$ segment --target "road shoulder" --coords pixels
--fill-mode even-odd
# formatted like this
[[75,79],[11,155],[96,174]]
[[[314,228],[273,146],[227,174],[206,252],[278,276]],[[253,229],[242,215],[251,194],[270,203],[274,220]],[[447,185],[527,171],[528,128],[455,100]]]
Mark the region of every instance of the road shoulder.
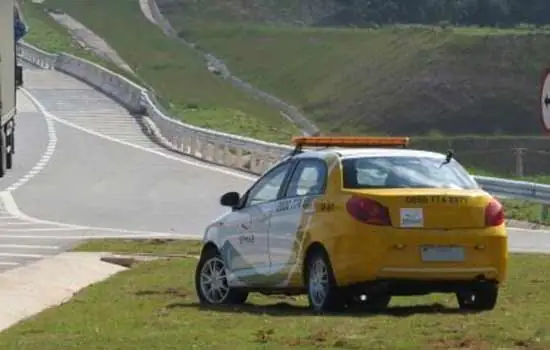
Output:
[[45,259],[29,265],[6,271],[0,275],[0,303],[4,306],[0,315],[0,330],[3,330],[50,307],[57,306],[67,301],[77,292],[90,285],[103,280],[118,272],[126,269],[120,266],[101,261],[101,253],[70,252],[61,254],[51,258]]

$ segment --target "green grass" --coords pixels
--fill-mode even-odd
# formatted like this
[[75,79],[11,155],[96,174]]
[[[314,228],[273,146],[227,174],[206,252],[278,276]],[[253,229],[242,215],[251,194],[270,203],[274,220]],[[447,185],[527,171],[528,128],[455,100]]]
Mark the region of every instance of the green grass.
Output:
[[542,211],[544,205],[537,203],[521,200],[517,200],[507,199],[501,201],[505,208],[505,214],[507,218],[522,221],[548,226],[550,226],[550,216],[544,216]]
[[[240,349],[428,349],[468,348],[473,349],[491,348],[544,349],[550,347],[550,291],[543,287],[550,283],[550,276],[544,272],[550,270],[550,259],[544,256],[512,254],[510,261],[509,279],[502,289],[497,307],[494,311],[478,314],[459,313],[453,297],[442,295],[407,298],[393,298],[390,311],[384,314],[370,315],[355,313],[336,315],[314,316],[307,310],[305,298],[286,298],[253,296],[245,306],[226,308],[202,308],[198,306],[193,284],[196,259],[177,259],[142,263],[103,282],[94,285],[75,295],[73,299],[57,308],[50,309],[0,334],[0,349],[30,350],[145,349],[224,349],[228,347]],[[198,244],[191,242],[190,251]]]
[[217,130],[274,141],[288,143],[292,135],[300,134],[297,129],[280,116],[279,111],[271,108],[233,87],[226,81],[208,72],[202,56],[172,39],[167,38],[157,27],[148,22],[140,10],[138,1],[122,0],[81,0],[77,1],[59,0],[47,0],[43,6],[61,9],[76,18],[107,41],[118,53],[169,105],[169,110],[188,123]]
[[467,168],[468,172],[477,176],[498,177],[504,178],[512,180],[532,182],[543,184],[550,184],[550,175],[529,175],[521,177],[513,174],[503,175],[496,174],[496,173],[475,168]]
[[[236,0],[195,1],[191,0],[158,0],[167,17],[182,36],[223,58],[235,73],[261,88],[274,93],[301,107],[325,131],[339,133],[383,133],[420,135],[441,132],[446,134],[495,133],[524,134],[541,132],[537,107],[537,95],[533,90],[547,61],[547,47],[550,42],[549,30],[524,28],[504,29],[435,27],[402,25],[367,29],[344,28],[292,27],[296,22],[304,20],[305,25],[315,23],[289,2],[252,1],[245,4]],[[329,15],[330,11],[315,1],[307,1],[320,14]]]
[[201,242],[193,240],[154,239],[135,240],[115,239],[104,239],[102,240],[91,240],[74,248],[73,251],[80,252],[111,252],[119,254],[139,254],[162,255],[200,255]]
[[[176,27],[189,39],[227,59],[233,71],[258,86],[302,107],[325,131],[341,134],[398,134],[413,135],[413,146],[441,151],[452,145],[465,165],[508,176],[514,171],[513,147],[522,146],[529,149],[526,174],[550,173],[549,158],[535,153],[540,150],[550,151],[547,139],[504,135],[508,133],[540,133],[540,126],[535,109],[537,96],[532,92],[547,56],[544,50],[550,37],[530,28],[505,29],[428,27],[424,26],[399,26],[370,29],[290,27],[299,12],[304,18],[303,7],[291,2],[257,2],[245,11],[233,0],[189,3],[185,0],[158,0]],[[135,1],[47,0],[45,6],[63,9],[105,38],[157,93],[171,112],[189,123],[224,131],[285,143],[298,132],[261,103],[253,101],[206,71],[202,58],[179,43],[167,38],[144,18]],[[444,134],[469,134],[456,140]],[[265,25],[281,18],[280,26]],[[481,137],[475,132],[488,134],[492,137]],[[184,12],[178,4],[186,4]],[[319,13],[325,10],[313,8]]]
[[22,1],[21,7],[25,20],[29,26],[29,32],[23,39],[31,44],[48,51],[52,53],[65,52],[76,55],[80,57],[94,61],[101,61],[101,59],[90,51],[83,48],[74,40],[71,37],[65,28],[57,23],[53,19],[43,12],[42,8],[38,5],[27,1]]
[[24,39],[28,43],[51,53],[65,52],[88,60],[94,62],[103,66],[110,70],[122,75],[139,84],[144,81],[120,68],[112,62],[96,55],[91,51],[82,47],[72,38],[67,29],[59,24],[43,11],[43,7],[41,5],[27,1],[22,1],[21,6],[24,18],[30,29],[27,35]]
[[[548,182],[549,157],[537,151],[550,151],[546,137],[512,136],[503,133],[539,132],[540,125],[534,109],[536,96],[532,91],[540,70],[546,63],[546,53],[539,50],[550,37],[530,28],[500,29],[474,28],[440,28],[421,26],[399,26],[370,29],[299,28],[282,25],[278,27],[265,25],[269,20],[283,19],[282,23],[294,23],[301,7],[291,1],[257,3],[245,12],[232,0],[189,3],[185,0],[158,0],[185,36],[228,59],[234,71],[261,87],[301,106],[316,118],[324,130],[342,134],[425,134],[429,136],[413,136],[413,147],[442,151],[452,146],[463,165],[509,178],[515,169],[514,147],[528,148],[525,170],[527,174],[544,174],[524,179]],[[253,101],[204,70],[202,57],[165,36],[142,16],[135,1],[48,0],[44,6],[64,9],[104,37],[140,73],[142,84],[153,88],[169,111],[191,124],[286,144],[297,130],[259,102]],[[469,134],[452,138],[441,132]],[[39,11],[52,26],[59,25]],[[494,133],[490,136],[473,135],[473,132]],[[186,3],[185,14],[176,4]],[[393,97],[398,89],[400,98],[397,102]],[[140,37],[138,45],[133,37]],[[38,10],[43,6],[32,4]],[[373,113],[372,108],[382,111]]]
[[236,75],[299,106],[326,132],[350,134],[372,133],[426,135],[436,131],[455,135],[469,133],[491,134],[496,133],[525,134],[541,132],[536,106],[537,96],[532,89],[547,61],[547,54],[543,47],[550,44],[550,35],[531,36],[524,33],[481,34],[477,31],[425,28],[403,28],[391,27],[369,30],[272,27],[255,25],[244,25],[199,21],[173,13],[169,16],[185,37],[223,58]]

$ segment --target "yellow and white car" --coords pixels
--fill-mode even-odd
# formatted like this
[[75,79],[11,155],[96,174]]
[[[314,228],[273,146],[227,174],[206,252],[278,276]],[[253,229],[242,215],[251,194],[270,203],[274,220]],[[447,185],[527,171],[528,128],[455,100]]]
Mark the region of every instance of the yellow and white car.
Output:
[[456,294],[460,309],[491,310],[496,305],[499,287],[506,278],[508,251],[503,206],[489,194],[484,192],[452,155],[407,149],[408,138],[384,137],[294,137],[295,151],[261,176],[242,196],[235,192],[228,192],[221,197],[221,205],[230,207],[231,211],[216,220],[205,230],[203,250],[195,274],[196,290],[201,302],[207,304],[244,304],[249,292],[269,294],[307,294],[311,308],[317,312],[335,310],[351,305],[375,309],[386,308],[394,295],[407,296],[439,292]]

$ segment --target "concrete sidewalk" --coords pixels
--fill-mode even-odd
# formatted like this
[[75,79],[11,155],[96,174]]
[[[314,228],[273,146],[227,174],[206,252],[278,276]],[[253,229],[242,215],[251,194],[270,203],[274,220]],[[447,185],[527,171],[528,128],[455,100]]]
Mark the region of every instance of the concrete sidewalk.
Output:
[[62,254],[39,261],[35,263],[10,270],[0,274],[0,304],[4,306],[0,312],[0,332],[13,325],[50,307],[57,306],[68,300],[77,292],[90,285],[103,280],[121,271],[126,270],[124,267],[101,261],[101,257],[105,256],[105,253],[72,253],[62,253]]

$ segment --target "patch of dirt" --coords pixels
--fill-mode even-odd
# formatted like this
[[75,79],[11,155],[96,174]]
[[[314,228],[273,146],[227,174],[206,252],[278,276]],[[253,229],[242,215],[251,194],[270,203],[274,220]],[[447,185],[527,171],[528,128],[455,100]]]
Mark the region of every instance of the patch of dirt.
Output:
[[188,296],[189,292],[184,289],[168,288],[169,289],[157,290],[142,290],[135,292],[136,297],[137,296],[148,296],[157,295],[174,296],[184,298]]

